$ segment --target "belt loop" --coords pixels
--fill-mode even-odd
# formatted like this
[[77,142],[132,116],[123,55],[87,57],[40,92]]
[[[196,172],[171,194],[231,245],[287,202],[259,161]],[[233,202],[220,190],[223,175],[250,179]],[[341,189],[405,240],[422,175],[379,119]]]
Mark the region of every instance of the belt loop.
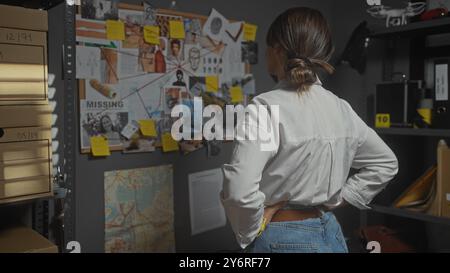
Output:
[[325,213],[323,209],[324,208],[318,207],[317,209],[319,210],[320,214],[320,219],[321,225],[325,225],[325,219],[324,215],[325,217]]
[[325,227],[326,223],[326,217],[325,219],[326,213],[322,207],[318,207],[318,209],[320,213],[320,221],[323,229]]
[[322,218],[325,214],[324,210],[323,209],[319,207],[318,209],[321,215]]

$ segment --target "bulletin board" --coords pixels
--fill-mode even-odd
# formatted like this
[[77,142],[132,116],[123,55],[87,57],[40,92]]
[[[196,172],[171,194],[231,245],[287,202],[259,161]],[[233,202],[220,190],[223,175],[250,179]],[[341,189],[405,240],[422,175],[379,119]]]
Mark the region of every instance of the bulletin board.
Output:
[[[152,152],[159,148],[166,152],[181,151],[187,153],[200,149],[204,146],[202,140],[183,140],[179,142],[174,141],[170,134],[174,120],[170,115],[171,109],[179,103],[194,108],[193,97],[203,98],[203,107],[210,104],[218,105],[223,108],[230,104],[241,104],[246,105],[255,93],[255,82],[251,72],[251,65],[257,63],[257,45],[245,29],[253,26],[243,21],[230,21],[213,9],[209,16],[164,9],[157,9],[146,4],[142,6],[120,3],[104,0],[110,4],[107,9],[101,10],[91,4],[80,7],[76,19],[77,51],[77,77],[79,81],[81,152],[102,156],[108,156],[110,151],[120,151],[124,153]],[[256,27],[249,34],[254,36],[256,32]]]

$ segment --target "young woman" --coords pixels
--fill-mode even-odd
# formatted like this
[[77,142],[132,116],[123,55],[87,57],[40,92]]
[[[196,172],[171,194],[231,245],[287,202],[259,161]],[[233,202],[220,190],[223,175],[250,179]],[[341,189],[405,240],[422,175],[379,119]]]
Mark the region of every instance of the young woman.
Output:
[[[221,198],[239,245],[251,252],[348,252],[340,226],[331,210],[347,202],[361,209],[367,209],[370,202],[397,173],[398,167],[396,156],[374,131],[361,120],[348,103],[324,88],[318,78],[319,69],[332,74],[333,68],[328,62],[333,51],[331,36],[326,20],[319,11],[303,7],[289,9],[277,17],[271,26],[267,35],[267,59],[269,73],[279,82],[274,90],[261,94],[253,99],[253,104],[267,106],[271,115],[276,115],[275,106],[278,106],[278,121],[262,126],[260,121],[257,128],[274,138],[275,148],[269,151],[261,148],[262,140],[236,140],[230,164],[224,164],[223,169],[225,179]],[[238,128],[249,128],[250,119],[243,119]],[[359,169],[357,173],[348,177],[350,168]]]

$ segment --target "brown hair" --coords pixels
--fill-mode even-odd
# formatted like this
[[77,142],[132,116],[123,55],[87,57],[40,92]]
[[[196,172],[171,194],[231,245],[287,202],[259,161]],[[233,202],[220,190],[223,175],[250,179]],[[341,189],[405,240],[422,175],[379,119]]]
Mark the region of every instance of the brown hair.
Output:
[[332,42],[330,30],[326,20],[320,12],[311,8],[301,7],[288,9],[277,17],[270,27],[266,39],[267,45],[273,47],[280,46],[286,56],[285,65],[286,79],[293,85],[297,87],[299,91],[306,91],[316,82],[318,69],[323,69],[329,74],[333,73],[334,69],[328,62],[334,50]]

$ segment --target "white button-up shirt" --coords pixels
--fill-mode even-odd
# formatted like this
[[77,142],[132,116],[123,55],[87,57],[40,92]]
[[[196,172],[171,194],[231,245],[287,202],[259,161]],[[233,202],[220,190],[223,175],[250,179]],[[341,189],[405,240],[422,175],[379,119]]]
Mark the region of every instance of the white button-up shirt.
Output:
[[[268,126],[256,125],[274,138],[275,148],[271,150],[261,149],[261,140],[236,140],[230,164],[223,164],[224,182],[221,197],[226,213],[240,246],[244,248],[254,240],[261,225],[265,206],[269,206],[281,201],[288,201],[291,205],[310,206],[337,206],[344,200],[356,207],[366,209],[371,201],[398,172],[398,164],[396,156],[378,135],[361,120],[348,103],[322,87],[320,80],[306,92],[298,93],[285,82],[279,83],[274,90],[259,95],[253,99],[252,104],[268,106],[270,114],[275,104],[279,106],[279,121]],[[244,118],[237,127],[248,126],[249,120]],[[351,168],[359,170],[356,174],[348,177]]]

